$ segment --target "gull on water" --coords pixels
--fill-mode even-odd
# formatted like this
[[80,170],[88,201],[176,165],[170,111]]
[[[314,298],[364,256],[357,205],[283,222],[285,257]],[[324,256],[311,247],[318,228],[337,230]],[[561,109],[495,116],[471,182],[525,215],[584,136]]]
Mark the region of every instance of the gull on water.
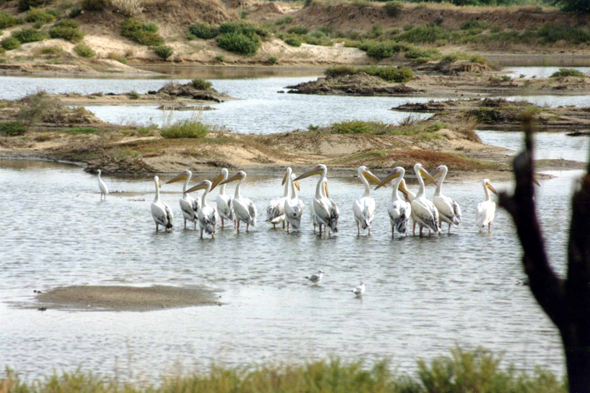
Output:
[[318,272],[309,276],[305,277],[306,279],[310,281],[314,284],[318,284],[323,278],[324,273],[322,270],[318,270]]
[[366,288],[366,286],[364,282],[361,282],[359,286],[351,290],[357,297],[361,297],[364,293]]

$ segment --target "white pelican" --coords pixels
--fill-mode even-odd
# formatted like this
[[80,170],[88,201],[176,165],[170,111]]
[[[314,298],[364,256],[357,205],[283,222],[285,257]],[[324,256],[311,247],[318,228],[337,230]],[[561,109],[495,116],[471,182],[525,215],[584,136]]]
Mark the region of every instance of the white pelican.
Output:
[[304,278],[310,281],[314,284],[318,284],[323,278],[324,272],[321,270],[320,270],[315,274],[308,276]]
[[351,290],[357,297],[361,297],[364,293],[366,289],[366,286],[364,282],[361,282],[359,286]]
[[[221,184],[219,194],[216,199],[218,213],[221,219],[222,226],[220,227],[224,228],[224,220],[226,219],[234,221],[233,198],[231,195],[225,195],[225,184]],[[213,183],[212,188],[213,189],[219,184],[224,181],[228,179],[228,171],[226,168],[222,168],[221,173],[218,177]]]
[[289,166],[282,182],[285,183],[290,187],[288,196],[284,203],[285,218],[287,222],[287,230],[288,232],[291,225],[295,230],[299,230],[301,225],[301,220],[304,208],[304,204],[298,197],[299,183],[293,180],[296,176],[292,174],[292,170]]
[[450,197],[443,195],[442,190],[442,186],[448,171],[448,167],[445,165],[440,165],[432,177],[435,178],[440,177],[437,183],[432,203],[433,202],[439,213],[439,219],[444,222],[448,223],[448,232],[450,235],[451,225],[458,226],[461,221],[461,210],[459,204]]
[[[320,223],[313,207],[313,201],[311,207],[310,212],[310,216],[312,220],[314,231],[315,234],[316,232],[316,226],[320,225]],[[328,180],[326,179],[328,178],[324,179],[323,186],[320,190],[322,194],[322,196],[327,197],[329,197],[328,186],[327,187]]]
[[495,189],[490,183],[490,179],[485,179],[482,181],[484,190],[486,196],[486,200],[478,204],[477,209],[476,224],[478,227],[480,232],[487,224],[488,228],[488,232],[492,233],[491,232],[491,225],[495,217],[496,203],[492,201],[489,192],[490,190],[497,195],[497,191]]
[[329,227],[334,232],[338,232],[337,226],[339,215],[339,210],[334,201],[330,199],[328,195],[323,195],[322,188],[327,175],[327,166],[320,164],[314,168],[296,178],[295,181],[314,175],[321,175],[316,187],[316,193],[312,208],[313,208],[318,223],[320,227],[320,235],[322,232],[322,224],[327,232]]
[[256,220],[257,212],[256,207],[253,202],[249,199],[241,196],[240,189],[242,184],[248,175],[243,171],[240,172],[220,183],[220,185],[226,184],[233,181],[240,181],[236,187],[233,202],[234,211],[237,222],[237,229],[239,233],[239,230],[240,221],[245,222],[247,226],[246,231],[247,233],[250,225],[256,226]]
[[202,182],[194,186],[185,192],[188,193],[198,190],[205,190],[201,198],[201,205],[197,213],[198,218],[200,227],[200,234],[201,240],[203,237],[203,231],[210,235],[214,238],[216,229],[216,220],[217,212],[215,208],[210,206],[207,202],[207,198],[208,194],[212,189],[212,183],[208,180],[203,180]]
[[101,178],[101,171],[99,168],[98,173],[98,183],[99,189],[101,194],[100,199],[102,201],[104,196],[104,200],[106,200],[106,196],[109,192],[107,186],[103,180]]
[[357,236],[360,236],[360,228],[364,230],[368,229],[368,233],[370,236],[371,224],[374,217],[375,207],[375,201],[371,196],[371,190],[367,179],[378,185],[380,181],[375,175],[370,172],[366,166],[360,166],[357,171],[358,177],[364,185],[365,190],[363,196],[355,201],[353,204],[353,211],[355,220],[357,227]]
[[158,176],[154,176],[154,180],[156,188],[156,194],[154,200],[151,205],[151,212],[156,225],[156,231],[160,230],[159,229],[159,225],[165,226],[165,230],[172,229],[173,214],[170,206],[160,200],[160,190],[161,184]]
[[[283,229],[285,225],[285,201],[289,198],[290,192],[289,187],[291,183],[283,181],[282,183],[284,186],[284,193],[283,197],[271,200],[267,208],[267,217],[266,222],[270,222],[275,229],[277,224],[283,223]],[[288,173],[292,168],[287,168]]]
[[197,220],[198,222],[197,213],[200,208],[201,204],[199,198],[195,199],[190,196],[187,191],[187,188],[192,177],[192,172],[189,170],[185,170],[177,176],[166,183],[169,184],[184,180],[183,189],[183,193],[182,198],[178,201],[183,215],[184,221],[184,227],[186,230],[187,220],[194,223],[194,228],[196,231]]
[[430,231],[436,233],[440,233],[438,211],[432,202],[425,197],[425,186],[422,177],[423,176],[435,185],[437,183],[428,172],[424,169],[420,163],[414,164],[414,170],[420,187],[418,192],[413,200],[411,200],[411,206],[413,217],[419,226],[420,228],[420,237],[424,226]]
[[[375,190],[383,186],[393,180],[393,187],[391,203],[388,207],[388,214],[389,214],[393,239],[395,230],[402,234],[407,235],[407,224],[409,221],[411,214],[411,204],[400,198],[398,191],[399,188],[406,196],[406,198],[410,198],[410,192],[406,189],[404,179],[405,169],[401,167],[396,167],[388,176],[379,183]],[[414,199],[415,195],[412,194],[411,198]]]

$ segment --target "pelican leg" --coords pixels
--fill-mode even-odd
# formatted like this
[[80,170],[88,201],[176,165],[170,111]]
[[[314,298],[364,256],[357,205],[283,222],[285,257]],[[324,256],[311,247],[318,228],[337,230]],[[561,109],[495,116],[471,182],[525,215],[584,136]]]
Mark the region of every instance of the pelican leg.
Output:
[[360,227],[358,221],[357,224],[357,237],[360,237]]
[[283,221],[282,226],[284,230],[285,228],[285,221]]
[[371,234],[371,229],[369,225],[368,232],[369,237]]
[[315,235],[316,231],[316,225],[314,222],[313,227],[313,232]]
[[[276,229],[276,224],[273,223],[272,226],[273,224],[273,229]],[[247,223],[247,225],[248,225],[248,224]]]
[[224,227],[224,219],[223,218],[221,219],[222,223],[222,230]]
[[413,236],[415,236],[416,222],[417,221],[413,221]]
[[201,228],[200,231],[200,238],[203,239],[203,228]]
[[159,230],[159,226],[156,222],[156,232],[160,231]]
[[420,226],[419,236],[422,237],[423,236],[422,232],[423,228],[424,227]]
[[393,224],[391,228],[392,235],[392,239],[394,239],[394,234],[395,228],[394,230],[395,226]]
[[489,222],[488,225],[488,232],[491,233],[491,222]]
[[448,233],[450,236],[451,232],[451,225],[449,222],[448,227]]
[[246,233],[247,232],[249,232],[249,223],[247,223]]
[[[241,221],[237,220],[237,231],[239,234],[239,226],[240,222]],[[236,221],[234,221],[234,228],[236,228]]]
[[289,222],[287,222],[287,230],[288,234],[290,231],[289,230],[289,226],[290,226]]
[[194,223],[194,230],[196,231],[197,224],[197,220],[195,220]]
[[184,229],[187,229],[187,220],[188,219],[184,218]]

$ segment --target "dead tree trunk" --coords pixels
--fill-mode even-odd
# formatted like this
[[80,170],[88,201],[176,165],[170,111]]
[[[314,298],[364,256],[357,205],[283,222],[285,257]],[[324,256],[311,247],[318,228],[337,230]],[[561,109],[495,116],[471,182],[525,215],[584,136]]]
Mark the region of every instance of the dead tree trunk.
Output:
[[559,330],[564,347],[570,392],[590,392],[590,161],[586,173],[578,183],[572,199],[572,216],[569,237],[567,275],[566,279],[560,279],[550,266],[535,209],[533,178],[534,167],[533,158],[532,123],[530,117],[525,122],[526,149],[514,158],[513,167],[516,180],[515,194],[500,193],[499,204],[508,211],[513,218],[524,253],[522,261],[530,282],[530,288],[537,301]]

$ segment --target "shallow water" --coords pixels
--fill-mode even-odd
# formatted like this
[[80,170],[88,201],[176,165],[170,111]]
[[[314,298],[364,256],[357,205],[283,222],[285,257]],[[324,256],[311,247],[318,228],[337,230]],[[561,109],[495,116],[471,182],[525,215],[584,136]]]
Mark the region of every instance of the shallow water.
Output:
[[[215,240],[199,240],[196,232],[181,229],[178,194],[165,193],[162,198],[174,209],[176,227],[172,233],[155,233],[149,208],[153,195],[153,181],[104,177],[112,191],[132,192],[131,196],[112,194],[101,204],[95,178],[76,167],[18,161],[0,161],[0,199],[4,208],[0,218],[3,245],[0,261],[0,364],[13,366],[28,379],[53,370],[81,368],[103,374],[117,371],[120,375],[152,378],[165,371],[178,371],[175,360],[188,369],[207,367],[212,362],[231,365],[269,361],[300,361],[333,355],[352,360],[391,357],[401,371],[414,372],[416,357],[430,358],[445,353],[456,344],[469,349],[480,345],[504,354],[505,360],[527,370],[538,364],[563,374],[563,361],[558,333],[536,304],[527,287],[514,285],[523,274],[520,264],[521,251],[509,218],[498,210],[493,234],[478,233],[473,224],[476,204],[484,199],[480,182],[446,183],[444,192],[460,202],[465,222],[449,236],[426,238],[411,237],[392,240],[385,206],[390,197],[389,189],[376,192],[377,212],[371,236],[357,238],[351,211],[352,201],[363,193],[359,179],[331,179],[330,194],[341,208],[340,233],[327,239],[313,235],[307,207],[301,234],[288,234],[261,222],[251,233],[236,235],[232,229],[221,231]],[[34,303],[33,289],[45,291],[61,285],[201,285],[220,290],[225,306],[184,308],[143,313],[40,311],[17,308],[16,303]],[[567,226],[561,216],[569,211],[564,204],[571,192],[574,172],[562,172],[558,178],[544,181],[537,198],[553,265],[563,273]],[[282,194],[279,178],[248,178],[242,193],[256,202],[261,219],[270,198]],[[308,285],[302,277],[320,268],[327,274],[318,287]],[[315,190],[315,179],[303,180],[301,197],[309,205]],[[363,279],[368,287],[363,300],[355,299],[349,291]],[[164,184],[163,191],[179,191],[180,186]],[[509,183],[495,183],[498,189],[510,187]]]
[[519,78],[522,74],[527,78],[535,77],[538,78],[547,78],[557,71],[562,68],[575,69],[584,73],[590,76],[590,67],[572,67],[566,66],[568,67],[506,67],[502,70],[505,74],[510,76],[514,78]]

